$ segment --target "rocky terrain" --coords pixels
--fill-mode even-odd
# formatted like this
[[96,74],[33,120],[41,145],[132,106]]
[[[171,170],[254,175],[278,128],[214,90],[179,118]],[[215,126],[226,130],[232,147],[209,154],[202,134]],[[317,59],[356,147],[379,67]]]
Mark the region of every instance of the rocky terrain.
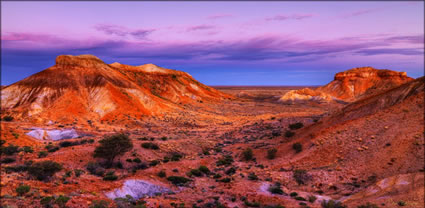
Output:
[[355,68],[342,72],[336,74],[333,81],[324,86],[319,87],[316,89],[307,88],[303,89],[290,91],[280,98],[281,102],[307,101],[326,102],[337,101],[352,102],[365,97],[371,96],[384,90],[389,89],[410,81],[414,79],[407,76],[406,72],[398,72],[385,69],[376,69],[372,67],[358,67],[360,68]]
[[[208,87],[196,81],[187,73],[162,68],[151,64],[132,66],[116,63],[108,64],[90,55],[76,56],[58,56],[55,66],[2,89],[1,153],[1,207],[240,207],[325,207],[373,208],[378,207],[424,207],[424,78],[412,79],[402,73],[386,70],[377,70],[369,67],[353,69],[337,74],[334,81],[324,86],[312,89],[296,87]],[[288,102],[277,101],[284,96],[296,98]],[[295,100],[312,100],[312,102],[291,102]]]

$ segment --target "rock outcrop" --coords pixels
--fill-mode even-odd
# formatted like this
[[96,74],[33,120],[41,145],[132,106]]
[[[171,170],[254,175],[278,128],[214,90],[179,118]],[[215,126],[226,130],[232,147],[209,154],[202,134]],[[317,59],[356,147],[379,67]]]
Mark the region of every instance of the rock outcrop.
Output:
[[130,179],[125,181],[123,187],[121,188],[116,189],[112,191],[105,193],[106,196],[111,199],[122,198],[126,198],[127,195],[130,195],[132,198],[137,199],[147,196],[154,196],[157,194],[172,192],[170,191],[172,190],[156,185],[143,180],[140,180]]
[[180,109],[183,104],[196,105],[202,102],[212,102],[232,97],[200,83],[184,72],[164,68],[151,64],[133,66],[116,63],[107,64],[95,56],[89,55],[72,56],[68,55],[57,56],[55,65],[20,81],[4,88],[1,93],[1,112],[12,115],[16,118],[23,118],[47,120],[73,120],[77,119],[88,120],[94,119],[101,120],[109,120],[126,114],[138,118],[147,115],[160,115],[165,112]]
[[359,99],[376,94],[383,91],[396,87],[413,79],[407,76],[406,72],[398,72],[385,69],[377,69],[370,67],[361,67],[359,68],[355,68],[342,72],[336,74],[333,81],[324,86],[319,87],[315,89],[311,89],[307,88],[298,90],[292,90],[281,97],[280,101],[284,102],[291,101],[328,101],[337,100],[348,102],[352,102]]

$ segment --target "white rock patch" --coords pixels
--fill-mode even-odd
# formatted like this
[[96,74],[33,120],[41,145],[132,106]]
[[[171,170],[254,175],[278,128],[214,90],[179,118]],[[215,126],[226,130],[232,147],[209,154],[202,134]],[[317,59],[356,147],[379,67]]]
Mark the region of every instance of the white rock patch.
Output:
[[140,180],[130,179],[125,181],[123,187],[121,188],[116,189],[112,191],[105,193],[106,196],[111,199],[120,198],[125,198],[127,194],[131,196],[135,199],[139,199],[145,196],[154,196],[155,194],[169,192],[172,190],[156,185],[143,180]]

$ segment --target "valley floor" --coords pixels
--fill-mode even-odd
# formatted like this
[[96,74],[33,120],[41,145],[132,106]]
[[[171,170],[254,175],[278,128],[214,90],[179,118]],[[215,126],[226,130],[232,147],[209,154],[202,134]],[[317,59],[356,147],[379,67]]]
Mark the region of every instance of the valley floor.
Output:
[[[9,155],[3,154],[1,166],[1,206],[6,207],[46,207],[50,206],[69,207],[101,207],[99,200],[104,200],[111,207],[137,207],[127,195],[134,197],[146,195],[137,201],[147,207],[267,207],[322,207],[323,201],[339,201],[351,208],[371,202],[379,207],[424,207],[424,167],[423,94],[391,108],[356,120],[346,122],[317,131],[312,126],[321,123],[323,118],[342,108],[343,104],[308,103],[304,104],[284,104],[277,101],[286,91],[300,87],[223,87],[216,89],[235,96],[236,100],[227,100],[220,103],[205,103],[194,106],[185,106],[192,111],[182,111],[155,118],[131,118],[106,122],[97,121],[70,123],[53,123],[41,126],[22,121],[1,122],[1,139],[7,142],[3,146],[16,145],[20,147],[29,146],[33,151],[23,151]],[[102,137],[116,133],[128,134],[133,143],[134,148],[114,161],[121,163],[103,172],[113,171],[119,179],[110,181],[90,173],[86,164],[102,161],[92,155]],[[65,141],[79,141],[73,146],[68,146],[58,141],[38,140],[25,134],[35,127],[50,129],[75,129],[82,137]],[[50,160],[61,163],[64,168],[47,181],[34,180],[24,169],[30,162]],[[186,177],[190,181],[175,185],[170,180],[170,176]],[[16,188],[28,184],[31,188],[29,192],[18,195]],[[145,149],[141,144],[150,142],[156,144],[159,149]],[[70,197],[62,205],[59,195]],[[124,197],[114,201],[107,197],[112,195]],[[114,190],[121,188],[125,184],[129,185],[111,195]],[[52,201],[47,201],[49,196],[55,197]],[[49,149],[53,147],[60,147],[54,151]]]

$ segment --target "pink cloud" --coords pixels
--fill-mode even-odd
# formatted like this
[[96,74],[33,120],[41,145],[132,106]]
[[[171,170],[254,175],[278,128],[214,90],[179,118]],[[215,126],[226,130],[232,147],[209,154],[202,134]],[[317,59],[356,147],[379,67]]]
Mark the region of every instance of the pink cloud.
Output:
[[266,18],[267,21],[276,21],[293,20],[300,20],[313,17],[315,15],[311,14],[300,14],[284,15],[280,14],[282,15],[274,15],[276,16]]
[[211,15],[206,18],[209,19],[218,19],[232,17],[234,16],[231,14],[213,14],[215,15]]
[[130,29],[126,27],[118,25],[104,24],[99,24],[94,26],[95,29],[109,35],[114,35],[123,37],[126,36],[131,36],[137,39],[145,39],[147,35],[148,35],[156,30],[154,29]]
[[187,28],[187,31],[193,31],[204,30],[208,30],[216,28],[217,27],[213,25],[209,25],[203,24],[204,25],[199,25],[191,26]]

